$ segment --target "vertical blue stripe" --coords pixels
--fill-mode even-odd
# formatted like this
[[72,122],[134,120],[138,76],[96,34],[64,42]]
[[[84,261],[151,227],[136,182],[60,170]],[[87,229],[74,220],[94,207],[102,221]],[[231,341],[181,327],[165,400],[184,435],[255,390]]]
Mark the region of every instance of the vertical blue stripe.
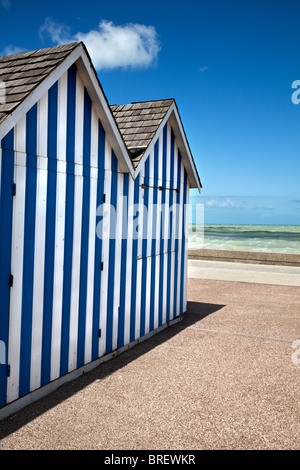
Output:
[[[143,206],[145,207],[146,211],[146,217],[143,217],[142,238],[142,257],[146,257],[147,256],[148,228],[148,218],[149,194],[150,189],[147,186],[143,191]],[[149,168],[150,164],[149,159],[150,161],[151,156],[149,156],[146,161],[144,165],[144,182],[146,185],[150,185],[149,178],[150,169]]]
[[152,236],[152,251],[151,249],[152,256],[156,256],[156,243],[157,221],[157,217],[158,213],[157,211],[158,191],[158,187],[159,183],[158,179],[159,165],[159,139],[155,142],[154,149],[154,182],[153,187],[154,185],[153,192],[153,213]]
[[[162,192],[162,199],[161,226],[160,249],[160,271],[159,294],[159,305],[158,326],[162,326],[163,312],[163,298],[166,294],[164,291],[164,240],[165,235],[164,230],[164,218],[165,216],[163,208],[165,204],[166,194],[165,188]],[[162,181],[162,186],[165,187],[167,182],[166,181],[166,173],[167,169],[166,165],[167,153],[167,124],[165,124],[163,131],[163,152],[162,161],[163,166]]]
[[[99,337],[100,315],[100,303],[101,281],[101,267],[102,245],[102,234],[95,235],[95,252],[94,275],[93,319],[92,334],[92,361],[99,357]],[[104,182],[104,175],[105,145],[105,133],[100,121],[99,120],[98,131],[98,165],[97,188],[97,208],[103,204]]]
[[114,284],[115,262],[115,246],[116,242],[115,238],[116,234],[116,217],[117,199],[118,183],[117,162],[117,158],[112,150],[111,161],[111,202],[110,202],[112,211],[110,221],[110,229],[109,252],[108,282],[107,312],[106,341],[106,353],[108,353],[112,350],[113,330],[114,300]]
[[67,109],[67,124],[66,147],[67,170],[66,187],[65,222],[64,266],[63,283],[62,323],[61,334],[61,354],[60,375],[65,375],[68,371],[69,340],[70,320],[71,288],[72,266],[73,233],[74,211],[74,187],[75,183],[74,172],[75,150],[75,134],[76,90],[76,67],[71,67],[68,71]]
[[[143,216],[142,253],[142,269],[141,292],[140,319],[140,336],[143,336],[145,333],[145,320],[146,300],[147,266],[147,241],[148,239],[147,234],[148,218]],[[146,210],[146,214],[148,214],[149,189],[150,188],[145,188],[144,191],[144,206]],[[149,156],[145,164],[145,179],[148,183],[149,176]]]
[[[135,322],[136,306],[136,294],[137,272],[137,262],[138,246],[137,233],[135,230],[133,234],[132,249],[132,268],[131,291],[131,298],[130,321],[130,341],[133,341],[135,338],[135,326],[136,320]],[[134,205],[137,205],[139,202],[139,194],[140,178],[139,174],[134,181]],[[139,215],[136,209],[136,213],[132,214],[136,217],[133,221],[133,225],[135,228],[135,223]],[[137,206],[134,208],[137,209]]]
[[[147,277],[147,265],[148,261],[147,257],[148,227],[148,215],[149,197],[149,193],[150,189],[147,188],[143,190],[144,192],[144,205],[146,212],[146,217],[143,217],[143,224],[142,255],[142,269],[141,292],[140,319],[140,336],[144,336],[145,332],[145,323],[146,301]],[[145,181],[148,186],[149,184],[149,160],[151,157],[149,156],[145,163],[144,169]]]
[[34,270],[35,229],[36,205],[37,167],[37,158],[36,154],[37,146],[37,105],[36,103],[26,115],[26,178],[25,201],[24,243],[23,272],[22,299],[21,330],[20,361],[20,372],[19,397],[29,393],[30,389],[31,344],[32,334],[32,318],[33,296]]
[[153,205],[153,212],[152,235],[152,241],[151,239],[152,246],[151,255],[152,253],[151,264],[151,283],[150,287],[151,291],[150,300],[150,331],[154,330],[154,323],[155,301],[155,294],[157,286],[157,281],[155,277],[156,267],[156,239],[157,217],[157,207],[158,191],[157,187],[158,183],[158,178],[159,144],[159,140],[157,140],[154,146],[154,172]]
[[[179,243],[178,239],[179,235],[179,212],[178,210],[180,206],[180,192],[176,194],[176,214],[175,239],[175,256],[174,279],[174,316],[176,316],[177,310],[177,303],[178,283],[179,263],[179,254],[178,249]],[[182,189],[180,188],[181,180],[181,155],[178,149],[177,177],[177,182],[176,187]]]
[[89,223],[90,201],[90,161],[91,139],[91,110],[92,104],[89,96],[85,88],[84,93],[84,113],[83,136],[83,192],[82,215],[81,240],[80,273],[79,296],[78,336],[77,353],[77,366],[78,368],[84,365],[85,345],[86,317],[87,286],[88,270],[88,257],[89,235]]
[[[167,289],[166,296],[167,294],[166,310],[166,321],[170,321],[170,312],[171,290],[171,270],[172,262],[171,264],[172,258],[172,243],[173,217],[174,219],[173,211],[169,211],[169,228],[168,251],[168,256],[167,279]],[[169,185],[171,189],[174,184],[174,135],[171,129],[171,138],[170,161],[170,180]],[[173,205],[173,191],[169,191],[169,210]]]
[[120,304],[118,322],[118,348],[124,346],[124,339],[125,317],[125,311],[126,289],[126,278],[127,256],[127,244],[128,226],[127,222],[128,212],[128,204],[129,182],[129,173],[125,174],[124,173],[123,193],[123,218],[122,237],[121,266],[121,273],[120,277],[121,281],[120,286]]
[[184,286],[184,275],[185,255],[186,255],[185,250],[185,241],[186,237],[185,230],[185,223],[184,223],[186,211],[186,206],[185,208],[187,193],[187,174],[185,168],[184,170],[184,175],[183,202],[183,206],[182,211],[183,209],[182,230],[182,241],[181,262],[181,268],[180,289],[180,313],[185,313],[183,312]]
[[[9,325],[9,311],[10,295],[9,278],[11,267],[12,228],[12,218],[13,202],[12,189],[14,174],[14,130],[12,129],[1,141],[2,154],[1,169],[1,176],[0,215],[0,297],[1,301],[0,316],[0,340],[4,342],[5,346],[5,362],[7,363],[7,353]],[[0,365],[0,408],[6,404],[7,388],[7,366],[5,363]]]
[[58,81],[48,90],[48,130],[47,153],[48,157],[47,190],[46,223],[45,254],[44,277],[44,297],[43,320],[42,349],[41,374],[41,385],[43,386],[50,381],[51,371],[51,349],[52,327],[53,297],[54,275],[55,241],[56,198],[57,174],[57,121],[58,99]]

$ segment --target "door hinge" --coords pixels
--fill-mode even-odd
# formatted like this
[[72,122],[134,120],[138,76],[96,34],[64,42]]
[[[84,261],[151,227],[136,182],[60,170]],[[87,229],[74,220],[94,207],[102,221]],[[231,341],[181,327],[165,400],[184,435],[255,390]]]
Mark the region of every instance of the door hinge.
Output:
[[101,262],[101,271],[103,271],[103,262]]
[[13,183],[13,196],[16,196],[16,183]]
[[106,194],[103,194],[103,203],[107,202],[106,201]]
[[13,285],[14,276],[11,274],[10,273],[9,280],[9,286],[12,287]]
[[7,377],[10,377],[10,368],[11,370],[10,365],[7,365],[7,369],[6,367],[7,373]]
[[101,338],[101,329],[99,329],[99,333],[97,334],[99,334],[99,338]]

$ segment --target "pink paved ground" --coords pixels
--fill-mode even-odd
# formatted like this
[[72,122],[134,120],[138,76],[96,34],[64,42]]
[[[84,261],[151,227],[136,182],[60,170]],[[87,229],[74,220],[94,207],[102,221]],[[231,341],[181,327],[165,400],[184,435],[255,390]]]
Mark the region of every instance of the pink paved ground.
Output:
[[188,311],[183,322],[176,324],[76,380],[63,386],[55,392],[0,422],[0,449],[85,449],[126,450],[143,449],[147,450],[256,449],[300,449],[300,366],[297,362],[297,350],[292,347],[293,341],[300,339],[300,287],[293,287],[220,281],[188,279]]

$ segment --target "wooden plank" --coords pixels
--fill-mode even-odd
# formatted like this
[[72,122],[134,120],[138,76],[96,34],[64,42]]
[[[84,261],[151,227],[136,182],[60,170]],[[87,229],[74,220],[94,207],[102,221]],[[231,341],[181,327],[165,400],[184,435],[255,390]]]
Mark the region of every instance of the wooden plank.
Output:
[[37,69],[25,70],[19,71],[17,77],[14,78],[26,78],[38,76],[42,79],[39,81],[41,81],[56,67],[46,67],[42,69]]
[[16,104],[17,103],[7,103],[5,104],[1,104],[0,107],[0,113],[5,113],[10,112],[15,108]]
[[6,103],[18,103],[22,101],[28,94],[30,92],[25,92],[27,93],[21,93],[7,94],[6,97]]
[[11,85],[11,83],[9,81],[8,84],[6,87],[6,96],[14,94],[28,93],[29,92],[36,86],[36,83],[33,83],[20,86],[18,85]]
[[14,87],[21,87],[24,85],[34,85],[40,82],[40,76],[33,76],[35,77],[30,77],[26,78],[9,80],[4,80],[7,88]]

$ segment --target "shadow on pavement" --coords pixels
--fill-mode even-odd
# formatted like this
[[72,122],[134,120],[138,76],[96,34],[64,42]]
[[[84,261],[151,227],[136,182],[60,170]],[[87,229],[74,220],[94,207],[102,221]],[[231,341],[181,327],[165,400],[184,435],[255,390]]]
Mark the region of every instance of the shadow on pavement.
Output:
[[211,304],[196,302],[187,302],[187,309],[182,321],[166,328],[148,339],[138,344],[132,348],[101,364],[91,371],[86,373],[70,382],[66,383],[50,394],[18,411],[18,412],[0,421],[0,443],[3,438],[15,432],[19,429],[65,400],[69,398],[96,380],[100,380],[122,368],[139,357],[167,341],[189,326],[200,321],[207,316],[216,312],[224,307],[224,305]]

